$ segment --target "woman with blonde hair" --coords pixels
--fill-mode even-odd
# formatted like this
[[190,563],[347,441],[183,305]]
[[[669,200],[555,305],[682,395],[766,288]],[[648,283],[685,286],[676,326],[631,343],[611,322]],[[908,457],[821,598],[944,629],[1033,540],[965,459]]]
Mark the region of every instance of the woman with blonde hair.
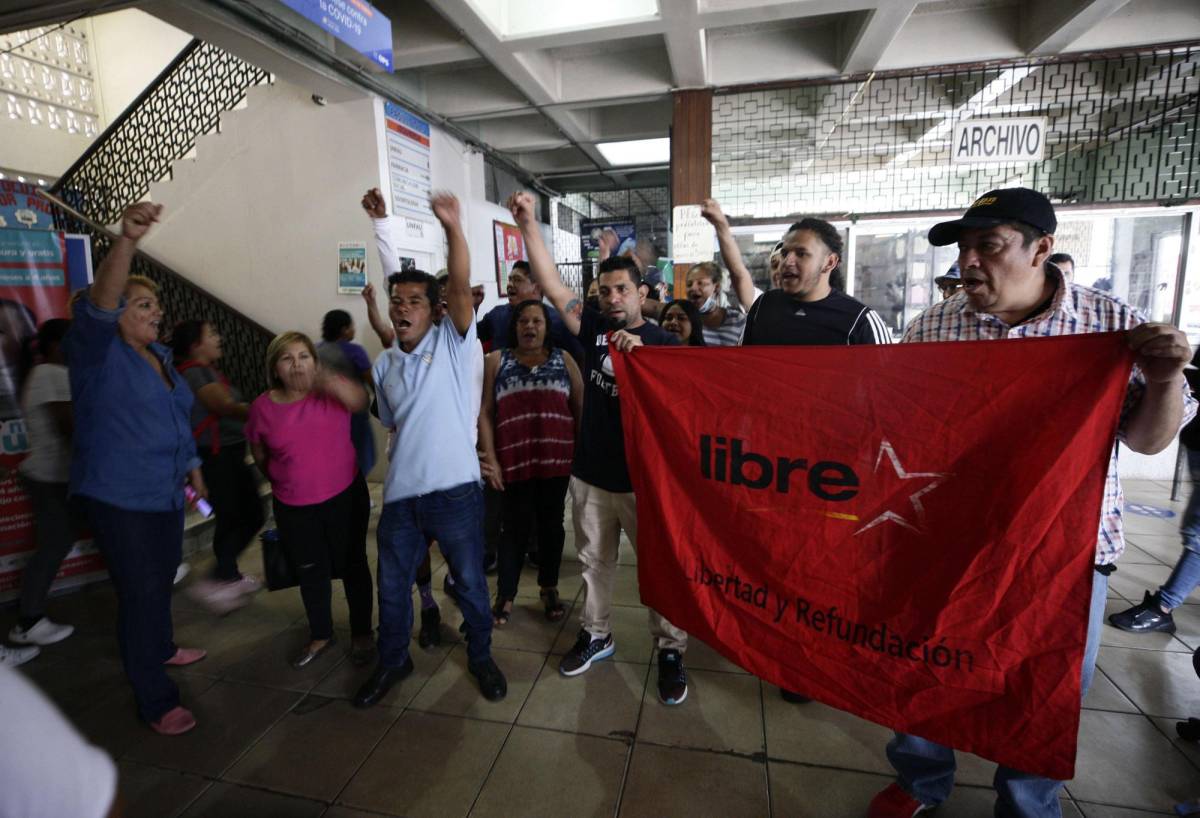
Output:
[[316,348],[308,337],[298,332],[285,332],[275,337],[267,349],[267,374],[270,387],[251,404],[245,430],[255,462],[271,482],[275,521],[283,547],[298,578],[310,629],[310,641],[291,663],[297,669],[307,666],[335,644],[331,607],[331,579],[341,577],[350,613],[353,662],[364,665],[373,659],[372,584],[365,543],[371,504],[365,480],[358,468],[350,433],[351,414],[365,408],[368,396],[361,385],[319,366]]
[[171,594],[176,567],[181,563],[186,481],[200,497],[207,494],[189,424],[194,393],[173,367],[170,350],[158,342],[163,315],[154,281],[129,274],[137,244],[161,213],[161,206],[143,203],[129,207],[122,216],[121,235],[113,241],[86,295],[73,304],[74,319],[65,340],[74,418],[73,454],[68,491],[80,500],[115,587],[118,601],[118,637],[123,665],[134,691],[138,713],[157,732],[173,736],[194,728],[194,716],[180,704],[179,691],[163,666],[183,666],[204,659],[204,650],[177,648],[173,641]]

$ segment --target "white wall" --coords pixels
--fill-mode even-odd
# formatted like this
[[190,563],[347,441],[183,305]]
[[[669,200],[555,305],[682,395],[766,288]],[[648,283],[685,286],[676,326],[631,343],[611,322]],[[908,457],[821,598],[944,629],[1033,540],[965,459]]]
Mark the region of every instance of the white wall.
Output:
[[126,9],[91,18],[94,50],[97,62],[97,90],[101,105],[102,121],[105,126],[118,116],[177,55],[193,39],[191,35],[137,9]]

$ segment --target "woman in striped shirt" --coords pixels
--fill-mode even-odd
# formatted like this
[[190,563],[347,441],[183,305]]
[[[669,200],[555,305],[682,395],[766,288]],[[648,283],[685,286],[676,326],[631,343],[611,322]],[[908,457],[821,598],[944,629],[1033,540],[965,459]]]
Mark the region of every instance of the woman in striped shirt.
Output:
[[538,579],[547,620],[560,621],[566,614],[556,588],[565,536],[563,525],[564,503],[572,462],[576,429],[581,416],[583,395],[580,371],[572,358],[553,345],[549,332],[549,314],[542,301],[530,300],[517,305],[509,329],[508,348],[486,355],[483,402],[481,407],[479,443],[494,476],[488,478],[493,488],[504,492],[503,501],[506,536],[500,545],[498,591],[493,613],[496,625],[506,624],[511,614],[526,544],[536,531],[538,554]]

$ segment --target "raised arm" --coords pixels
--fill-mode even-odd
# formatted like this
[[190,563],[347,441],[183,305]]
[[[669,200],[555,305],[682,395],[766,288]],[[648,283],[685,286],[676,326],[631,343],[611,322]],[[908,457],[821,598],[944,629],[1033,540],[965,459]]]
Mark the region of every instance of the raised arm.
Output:
[[581,328],[582,301],[564,284],[552,257],[544,243],[534,215],[534,201],[532,195],[526,192],[517,192],[509,198],[507,205],[522,232],[533,276],[544,294],[559,312],[566,328],[574,335],[579,335]]
[[715,199],[710,198],[705,200],[701,206],[701,215],[714,226],[723,260],[730,274],[736,295],[744,310],[748,311],[756,299],[755,291],[752,278],[745,264],[729,225],[728,221],[719,204]]
[[382,346],[386,349],[393,345],[395,338],[394,330],[389,321],[380,314],[375,297],[375,291],[373,285],[368,282],[361,294],[366,303],[369,324],[379,339]]
[[446,288],[447,313],[460,336],[465,336],[475,319],[474,302],[471,290],[469,252],[461,222],[459,201],[449,192],[436,192],[430,202],[435,216],[441,224],[446,236],[448,247],[447,266],[448,278]]
[[[362,208],[372,220],[377,250],[385,282],[390,274],[399,270],[399,260],[392,243],[392,225],[387,213],[384,197],[378,188],[372,188],[365,193],[361,201]],[[369,323],[385,349],[393,345],[395,338],[394,330],[387,318],[380,313],[375,298],[375,289],[369,281],[361,294],[366,303]]]
[[105,310],[113,310],[117,308],[124,293],[137,244],[153,224],[157,222],[163,206],[144,202],[129,207],[123,212],[120,236],[113,243],[98,269],[88,297],[95,306]]

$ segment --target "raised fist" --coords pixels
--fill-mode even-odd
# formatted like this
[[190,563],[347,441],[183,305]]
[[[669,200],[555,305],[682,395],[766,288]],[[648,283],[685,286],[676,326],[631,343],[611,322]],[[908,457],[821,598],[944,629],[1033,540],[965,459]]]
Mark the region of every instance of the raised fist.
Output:
[[365,193],[362,199],[361,204],[363,208],[372,218],[381,219],[387,216],[386,204],[383,196],[378,188],[372,188]]
[[509,197],[507,204],[508,208],[519,225],[529,223],[533,221],[535,217],[535,209],[533,196],[527,192],[521,191],[513,194]]
[[451,193],[444,191],[434,192],[430,200],[430,205],[435,216],[443,226],[449,226],[460,223],[460,206],[456,197]]
[[122,235],[126,238],[136,241],[140,240],[148,231],[151,225],[157,221],[162,209],[162,205],[143,202],[128,207],[124,212],[122,218]]
[[701,215],[715,227],[728,226],[728,221],[719,204],[714,198],[706,198],[701,205]]

